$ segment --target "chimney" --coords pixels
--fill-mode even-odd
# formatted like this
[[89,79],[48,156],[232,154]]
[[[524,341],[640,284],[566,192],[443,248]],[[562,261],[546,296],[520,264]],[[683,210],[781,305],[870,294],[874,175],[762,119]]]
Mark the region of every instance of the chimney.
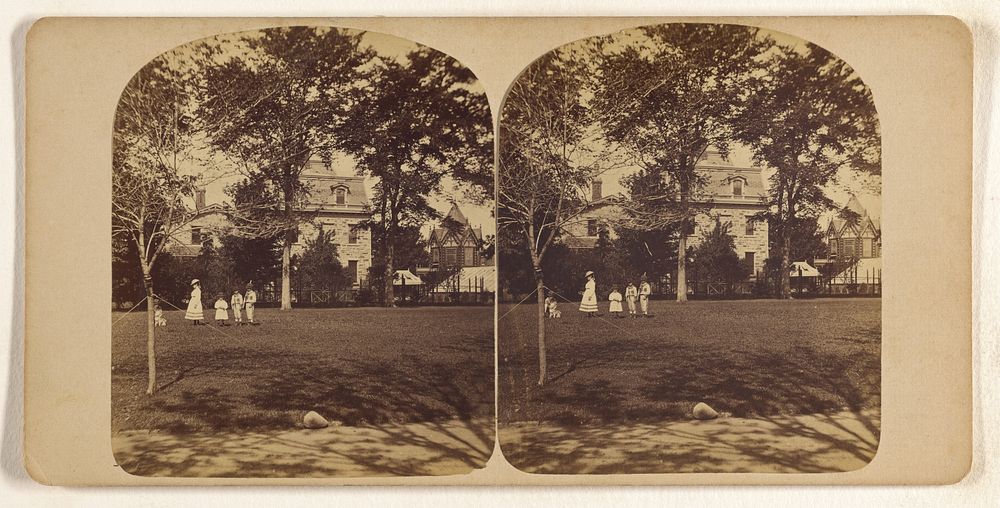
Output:
[[602,182],[599,178],[595,178],[592,182],[592,201],[598,201],[602,199]]
[[196,211],[201,209],[205,207],[205,192],[206,192],[204,188],[200,188],[195,190],[195,207]]

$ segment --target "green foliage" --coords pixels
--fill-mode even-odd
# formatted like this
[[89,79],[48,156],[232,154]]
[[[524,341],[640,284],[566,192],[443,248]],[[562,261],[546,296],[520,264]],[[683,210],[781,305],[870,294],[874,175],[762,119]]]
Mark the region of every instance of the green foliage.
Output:
[[696,281],[735,283],[746,280],[751,274],[751,268],[741,261],[735,250],[734,238],[730,233],[730,224],[717,221],[715,226],[704,234],[701,243],[690,251],[693,261],[691,265],[691,279]]
[[333,242],[333,232],[327,232],[320,228],[315,238],[306,239],[305,249],[296,257],[293,263],[294,272],[292,282],[294,287],[314,289],[341,289],[348,284],[347,275],[339,260],[336,246]]
[[[821,259],[827,257],[827,246],[825,240],[825,232],[820,226],[816,217],[801,217],[792,221],[791,226],[788,230],[790,235],[790,249],[789,258],[792,262],[801,261],[813,262],[817,258]],[[770,235],[769,240],[769,256],[781,259],[781,244],[779,235]],[[772,218],[772,224],[768,228],[777,226],[776,221]]]
[[232,234],[226,234],[220,238],[222,245],[219,254],[230,261],[232,277],[237,286],[244,285],[251,280],[263,283],[277,280],[280,276],[281,257],[279,236],[256,238],[249,238]]

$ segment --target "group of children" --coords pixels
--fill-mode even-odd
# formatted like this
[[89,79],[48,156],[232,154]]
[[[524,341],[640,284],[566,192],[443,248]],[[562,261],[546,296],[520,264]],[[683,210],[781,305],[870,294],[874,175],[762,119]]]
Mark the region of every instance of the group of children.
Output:
[[[608,298],[610,304],[609,311],[612,317],[625,318],[622,302],[626,301],[629,311],[629,315],[634,318],[638,317],[637,306],[643,317],[650,317],[648,310],[650,296],[652,292],[651,286],[648,281],[646,275],[642,275],[639,287],[630,281],[623,296],[617,285],[613,285]],[[595,274],[589,270],[586,274],[587,281],[580,306],[580,310],[585,313],[587,317],[593,317],[597,315],[598,307],[597,303]],[[550,294],[545,300],[545,315],[550,318],[560,318],[561,314],[556,298]]]
[[[234,316],[234,321],[236,325],[259,325],[254,320],[254,309],[257,298],[256,294],[249,283],[246,289],[246,296],[242,295],[238,289],[234,289],[228,304],[222,292],[217,293],[217,299],[214,305],[215,311],[215,318],[219,326],[229,326],[228,319],[228,309],[232,308]],[[246,322],[243,321],[241,311],[245,310],[247,318]]]
[[[219,326],[229,326],[229,309],[232,308],[236,325],[246,324],[255,325],[259,324],[254,321],[254,313],[257,295],[253,288],[252,281],[246,285],[245,295],[240,293],[239,289],[235,289],[228,303],[223,292],[217,293],[217,298],[214,304],[216,321]],[[192,290],[185,315],[185,319],[192,321],[192,325],[203,325],[204,314],[201,298],[201,288],[199,278],[191,281]],[[154,319],[156,326],[166,326],[166,321],[158,304],[155,308]],[[245,323],[241,317],[244,310],[247,318]]]
[[[637,318],[637,300],[643,317],[651,317],[648,311],[649,297],[651,294],[651,287],[647,280],[646,276],[642,276],[638,289],[631,280],[625,288],[624,299],[627,303],[629,314],[632,318]],[[623,295],[619,291],[617,285],[613,285],[608,298],[610,305],[609,312],[612,317],[621,318],[625,318],[622,307]]]

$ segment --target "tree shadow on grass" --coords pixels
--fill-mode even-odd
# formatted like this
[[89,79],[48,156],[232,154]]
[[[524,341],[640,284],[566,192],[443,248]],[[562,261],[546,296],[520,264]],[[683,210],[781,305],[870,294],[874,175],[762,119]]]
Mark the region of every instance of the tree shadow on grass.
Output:
[[203,477],[311,477],[414,476],[463,474],[484,466],[492,448],[492,441],[479,441],[476,436],[488,434],[493,421],[481,419],[464,421],[394,424],[357,427],[336,427],[314,430],[299,429],[272,433],[246,433],[144,434],[142,430],[122,433],[113,440],[120,466],[129,473],[142,476]]
[[[197,390],[181,389],[179,381],[195,373],[218,374],[208,365],[184,371],[164,386],[163,397],[155,403],[156,411],[189,415],[158,427],[158,432],[124,432],[115,451],[122,468],[136,475],[245,477],[250,476],[333,476],[458,474],[486,466],[493,447],[493,387],[488,374],[439,362],[431,362],[407,355],[403,362],[407,367],[383,361],[339,359],[336,364],[290,358],[280,359],[284,368],[256,376],[216,379],[221,383],[253,383],[245,387],[199,386]],[[308,431],[301,428],[302,415],[313,409],[336,424],[328,430]]]
[[[531,390],[521,403],[547,409],[541,421],[525,421],[501,407],[500,441],[505,456],[514,466],[529,472],[554,473],[787,472],[834,472],[856,469],[868,463],[875,456],[880,434],[880,358],[869,351],[841,351],[831,354],[800,346],[788,351],[739,351],[734,354],[720,354],[679,344],[670,345],[670,358],[660,369],[629,370],[629,361],[639,362],[647,346],[623,344],[615,349],[620,369],[609,366],[610,372],[591,371],[553,379],[544,387]],[[710,422],[690,421],[691,407],[702,401],[733,417]],[[593,351],[577,347],[560,358],[572,366],[586,362]]]

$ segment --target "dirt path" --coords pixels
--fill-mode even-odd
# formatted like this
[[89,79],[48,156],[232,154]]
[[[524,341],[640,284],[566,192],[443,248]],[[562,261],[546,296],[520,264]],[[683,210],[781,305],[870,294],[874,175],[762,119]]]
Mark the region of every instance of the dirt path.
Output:
[[682,421],[665,424],[596,425],[574,428],[532,423],[519,423],[500,427],[500,444],[505,457],[512,465],[526,472],[574,474],[707,472],[751,472],[774,473],[799,472],[841,472],[861,468],[872,460],[877,448],[880,415],[875,411],[856,413],[846,411],[829,415],[821,414],[753,419],[745,418],[724,418],[708,421]]

